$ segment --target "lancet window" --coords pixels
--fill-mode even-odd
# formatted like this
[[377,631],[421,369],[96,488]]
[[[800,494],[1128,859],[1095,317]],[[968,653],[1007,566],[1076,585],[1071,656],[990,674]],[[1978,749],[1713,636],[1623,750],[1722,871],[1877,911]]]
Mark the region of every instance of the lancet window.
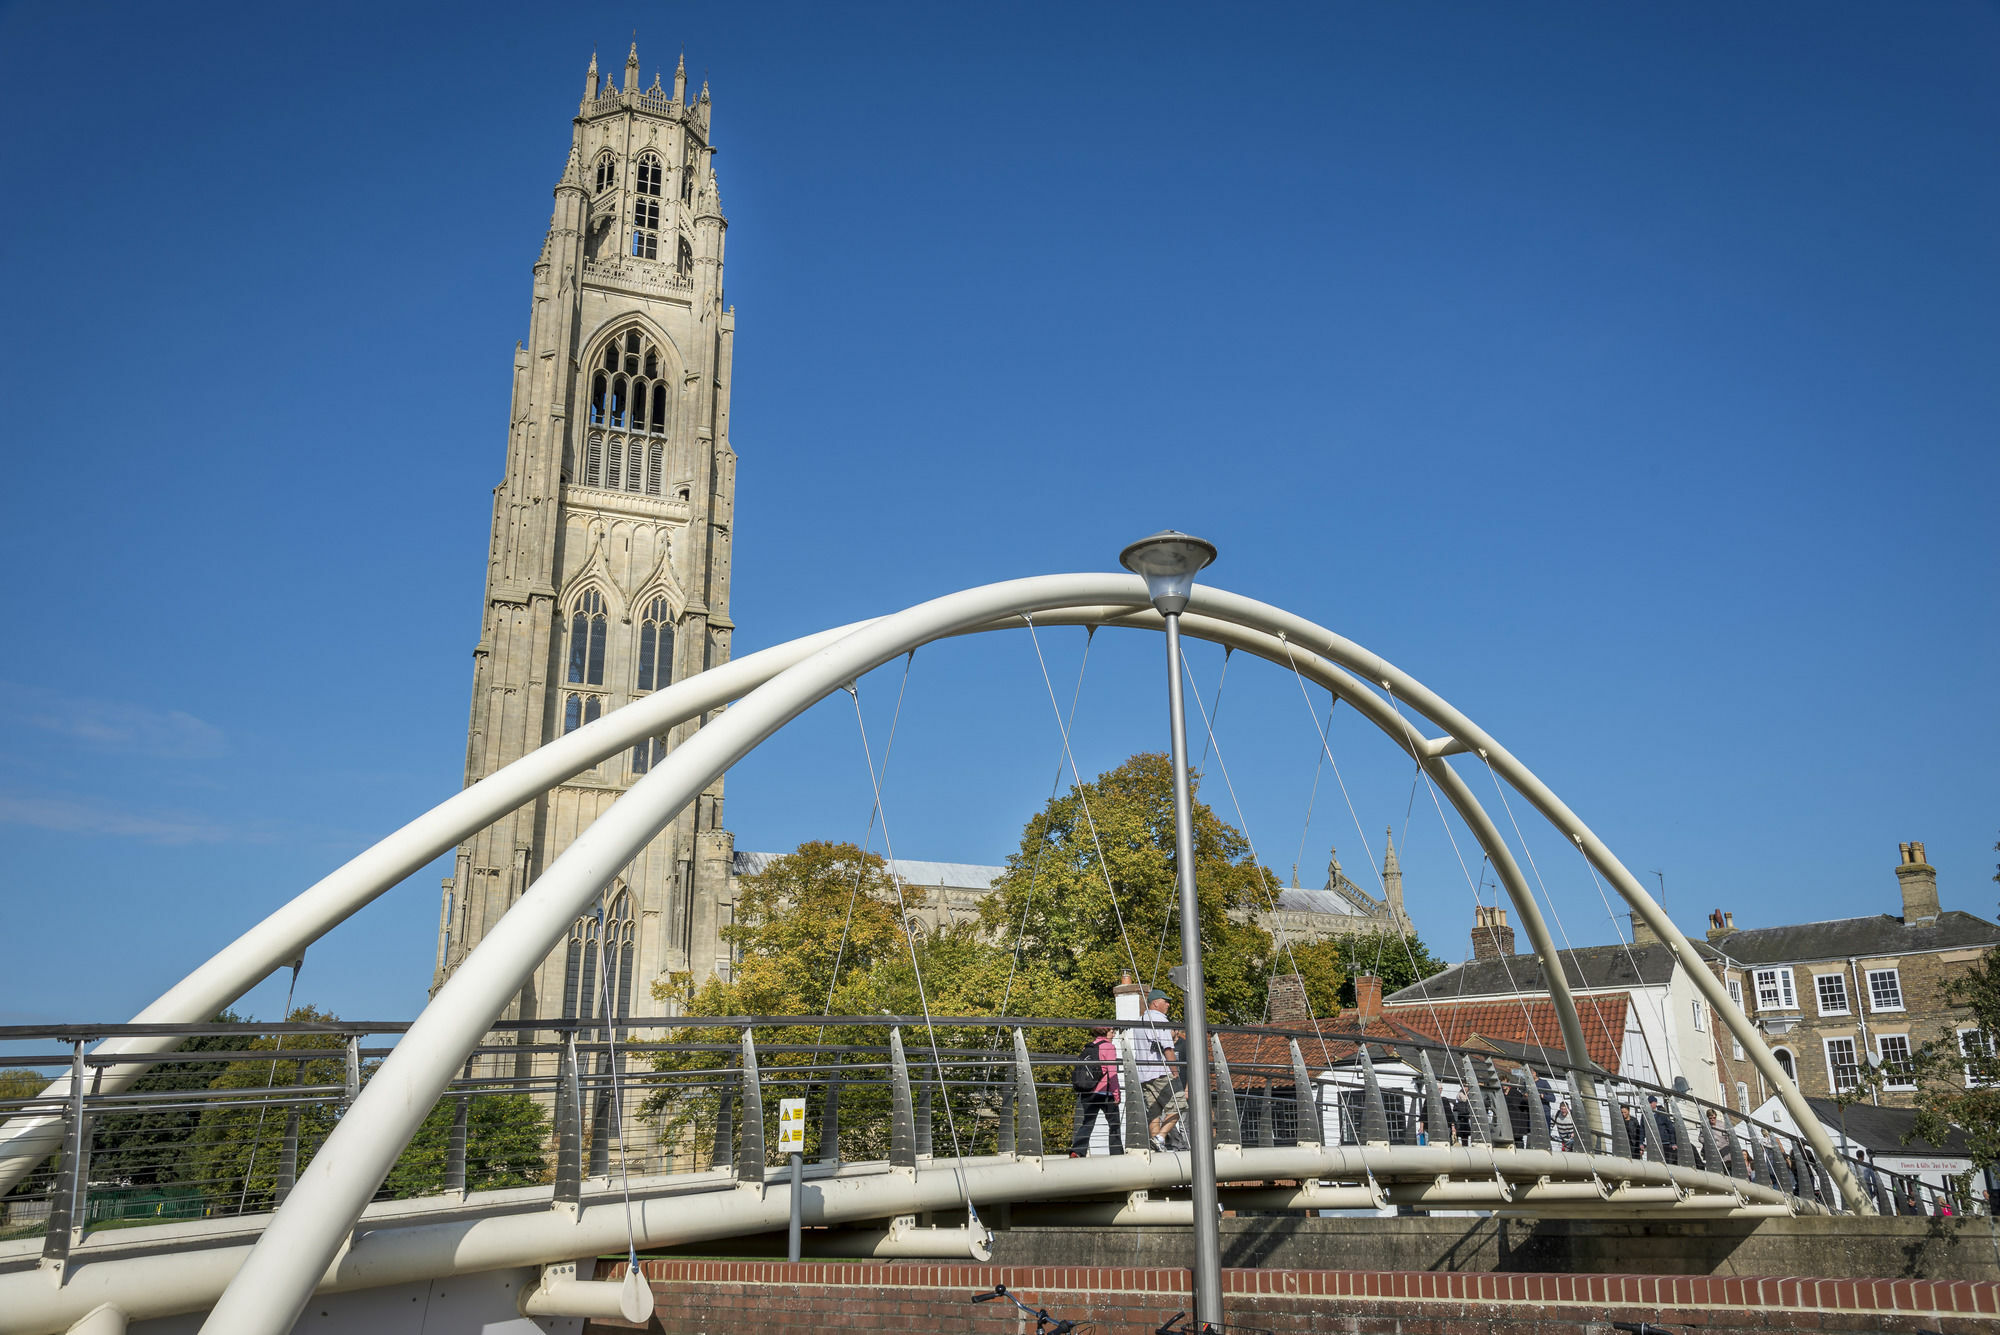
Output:
[[588,589],[578,599],[571,615],[569,634],[567,683],[600,686],[604,684],[604,663],[607,628],[606,605],[602,594],[595,589]]
[[640,157],[636,181],[637,197],[635,201],[631,253],[635,258],[658,259],[660,222],[661,166],[658,157],[649,153]]
[[600,193],[617,184],[618,172],[615,158],[608,152],[598,158],[595,171],[595,190]]
[[661,495],[665,437],[669,431],[670,398],[664,374],[666,363],[658,348],[635,328],[606,343],[592,371],[589,414],[591,430],[586,438],[582,484],[656,496]]
[[687,238],[681,237],[677,242],[676,271],[683,278],[691,278],[694,262],[694,257],[691,245]]
[[564,987],[564,1018],[584,1021],[629,1018],[634,977],[635,953],[635,932],[630,894],[621,890],[601,916],[595,912],[580,917],[572,924],[566,953]]
[[674,631],[669,604],[664,597],[654,597],[643,611],[639,631],[637,690],[650,691],[665,687],[671,683],[674,645]]

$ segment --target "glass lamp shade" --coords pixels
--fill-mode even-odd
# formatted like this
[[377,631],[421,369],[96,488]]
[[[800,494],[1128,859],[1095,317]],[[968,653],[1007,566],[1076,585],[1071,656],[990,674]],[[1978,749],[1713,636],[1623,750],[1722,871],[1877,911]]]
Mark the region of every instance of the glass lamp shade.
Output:
[[1120,554],[1121,565],[1146,579],[1150,600],[1161,615],[1176,615],[1185,610],[1197,573],[1215,560],[1218,550],[1208,541],[1174,530],[1165,530],[1129,544]]

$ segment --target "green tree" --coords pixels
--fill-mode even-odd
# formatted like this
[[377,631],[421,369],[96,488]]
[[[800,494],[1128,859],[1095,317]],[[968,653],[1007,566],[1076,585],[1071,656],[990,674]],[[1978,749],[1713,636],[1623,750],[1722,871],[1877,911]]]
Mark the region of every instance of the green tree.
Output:
[[[190,1181],[220,1210],[271,1208],[290,1107],[263,1103],[267,1087],[273,1100],[286,1097],[296,1086],[341,1086],[347,1077],[343,1058],[289,1058],[284,1050],[325,1051],[331,1040],[315,1034],[253,1037],[246,1045],[245,1052],[270,1055],[226,1064],[210,1079],[210,1090],[233,1092],[239,1097],[202,1109],[190,1140],[187,1162]],[[338,1103],[320,1096],[296,1105],[300,1114],[298,1162],[302,1168],[330,1134],[338,1119]],[[293,1023],[334,1022],[338,1018],[309,1005],[295,1008],[287,1018]]]
[[[143,1107],[131,1112],[102,1115],[93,1128],[92,1175],[98,1179],[127,1183],[136,1187],[181,1185],[194,1181],[195,1169],[190,1159],[202,1111],[194,1106],[167,1109]],[[215,1061],[168,1062],[151,1067],[130,1089],[133,1094],[168,1096],[208,1090],[226,1067]],[[245,1033],[189,1037],[174,1050],[181,1053],[216,1053],[249,1050],[254,1037]],[[240,1023],[242,1017],[230,1010],[214,1016],[214,1023]]]
[[[1151,980],[1158,956],[1160,978],[1181,961],[1171,767],[1165,755],[1146,752],[1054,799],[1029,821],[1003,875],[980,907],[983,928],[1010,955],[1018,949],[1020,966],[1009,1009],[1028,1015],[1108,1015],[1112,990],[1135,966],[1141,980]],[[1276,877],[1253,861],[1247,839],[1197,799],[1192,809],[1197,897],[1209,1019],[1218,1022],[1254,1022],[1262,1018],[1273,955],[1273,939],[1250,915],[1271,903],[1279,888]]]
[[[472,1095],[467,1118],[467,1190],[484,1190],[537,1185],[548,1178],[549,1113],[535,1100],[527,1095]],[[443,1191],[456,1101],[447,1097],[432,1109],[386,1178],[382,1194],[399,1199],[436,1194]]]
[[1966,1133],[1969,1157],[1983,1170],[2000,1162],[2000,951],[1992,951],[1943,986],[1944,1001],[1969,1011],[1984,1040],[1969,1048],[1963,1047],[1956,1031],[1964,1022],[1956,1018],[1941,1026],[1939,1033],[1913,1055],[1917,1116],[1913,1134],[1938,1145],[1955,1125]]
[[1431,976],[1445,967],[1414,932],[1402,934],[1356,931],[1321,938],[1279,951],[1278,970],[1290,972],[1294,955],[1306,982],[1309,1000],[1316,1016],[1330,1016],[1356,1003],[1354,978],[1371,974],[1381,979],[1384,996]]

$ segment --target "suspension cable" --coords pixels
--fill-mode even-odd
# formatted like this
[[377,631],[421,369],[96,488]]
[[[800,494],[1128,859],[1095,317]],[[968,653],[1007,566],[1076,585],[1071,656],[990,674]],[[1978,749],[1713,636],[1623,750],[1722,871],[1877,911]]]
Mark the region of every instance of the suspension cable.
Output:
[[[833,999],[844,956],[844,948],[850,932],[860,886],[866,872],[866,859],[880,813],[880,786],[876,784],[867,827],[861,848],[862,856],[858,861],[831,976],[829,980],[827,1000],[822,1014],[831,1013]],[[911,650],[906,656],[882,763],[881,782],[886,783],[886,773],[898,727],[915,650]],[[825,1026],[821,1024],[814,1057],[817,1062],[818,1045],[824,1036]],[[871,784],[877,783],[871,765]]]
[[621,1075],[616,1046],[616,1021],[622,1017],[615,1014],[607,961],[612,943],[608,936],[604,899],[601,893],[596,912],[599,945],[597,955],[601,1002],[600,1013],[610,1024],[606,1025],[607,1060],[612,1084],[612,1118],[619,1144],[621,1189],[628,1242],[628,1272],[637,1273],[636,1238],[629,1185],[630,1152],[624,1134]]
[[[899,914],[912,965],[922,1015],[940,1092],[947,1088],[914,934],[910,929],[908,908],[900,874],[896,871],[891,837],[859,699],[858,684],[850,684],[848,689],[854,701],[858,730],[881,821],[890,878],[897,897]],[[978,1216],[970,1194],[954,1115],[948,1095],[943,1099],[948,1129],[952,1141],[955,1172],[963,1203],[967,1211],[969,1229],[978,1225]]]
[[[1016,976],[1024,946],[1026,930],[1043,859],[1049,845],[1050,826],[1045,823],[1042,839],[1038,843],[1029,885],[1024,900],[1008,974],[998,1013],[1005,1016],[1011,997],[1011,988]],[[1067,721],[1072,724],[1097,626],[1087,626],[1086,640]],[[1059,794],[1064,768],[1065,749],[1059,751],[1049,800],[1052,804]],[[999,1042],[997,1032],[992,1043],[997,1047]],[[1065,739],[1068,731],[1067,724],[1064,729]]]
[[1079,803],[1089,829],[1099,868],[1111,901],[1121,940],[1135,981],[1140,975],[1116,890],[1112,883],[1098,833],[1072,749],[1070,730],[1062,716],[1032,618],[1027,614],[1021,614],[1028,628],[1052,707],[1062,734],[1062,748],[1074,781]]

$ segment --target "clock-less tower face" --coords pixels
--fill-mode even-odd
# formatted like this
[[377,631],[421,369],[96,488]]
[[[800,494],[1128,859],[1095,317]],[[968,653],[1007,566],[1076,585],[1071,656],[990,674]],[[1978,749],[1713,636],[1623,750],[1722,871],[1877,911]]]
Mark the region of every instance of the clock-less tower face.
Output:
[[[729,657],[729,576],[735,466],[727,429],[735,312],[723,303],[724,220],[711,162],[709,92],[689,100],[683,74],[640,87],[636,46],[620,80],[600,79],[593,57],[543,250],[534,265],[528,337],[516,351],[504,475],[496,489],[482,632],[476,649],[465,780],[475,782],[551,739]],[[667,1013],[653,986],[697,981],[728,965],[719,930],[727,922],[731,838],[723,828],[720,780],[643,851],[524,989],[513,1018],[585,1019]],[[439,985],[573,838],[697,726],[698,720],[602,763],[465,842],[444,889],[435,980]]]

